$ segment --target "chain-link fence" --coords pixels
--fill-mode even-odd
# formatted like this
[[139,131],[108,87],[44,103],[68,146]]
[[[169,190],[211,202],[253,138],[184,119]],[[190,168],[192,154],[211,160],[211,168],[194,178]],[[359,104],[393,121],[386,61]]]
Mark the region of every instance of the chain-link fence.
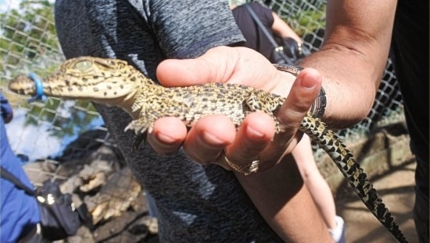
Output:
[[[54,156],[60,153],[63,148],[80,133],[86,130],[95,129],[102,124],[101,119],[90,103],[50,99],[45,103],[37,103],[28,104],[23,98],[11,94],[6,88],[7,80],[19,74],[27,74],[30,70],[43,76],[51,72],[64,60],[55,33],[52,2],[46,1],[23,1],[20,7],[14,9],[12,5],[2,6],[0,16],[1,23],[0,44],[1,61],[0,86],[15,108],[22,124],[36,127],[37,132],[30,132],[33,139],[29,139],[25,128],[13,128],[9,136],[13,136],[12,147],[17,153],[26,153],[32,160],[48,156]],[[325,24],[325,2],[317,0],[301,1],[280,0],[282,1],[261,1],[279,14],[305,41],[305,45],[312,51],[317,51],[322,42]],[[352,128],[339,132],[346,141],[359,138],[371,132],[379,121],[390,123],[402,118],[402,104],[391,62],[388,62],[386,70],[372,110],[364,121]],[[41,153],[41,146],[53,146],[45,136],[33,136],[39,132],[50,134],[58,140],[55,146],[61,148],[54,152]],[[32,154],[32,150],[37,150],[38,156]],[[29,151],[27,147],[34,148]]]
[[[99,150],[102,145],[115,150],[100,116],[90,103],[79,101],[68,101],[51,98],[45,103],[37,102],[29,104],[24,98],[15,95],[7,90],[7,81],[18,74],[26,74],[31,71],[43,76],[53,71],[64,59],[56,36],[53,18],[53,5],[52,1],[43,0],[39,1],[16,1],[9,0],[0,2],[0,51],[1,55],[0,74],[0,88],[14,108],[15,116],[13,122],[7,125],[7,134],[13,150],[25,161],[32,161],[49,158],[55,160],[55,169],[48,171],[52,174],[58,174],[63,168],[60,164],[69,161],[73,161],[88,155],[88,150],[95,147]],[[274,10],[303,38],[307,47],[312,51],[317,51],[323,40],[325,24],[325,2],[320,0],[279,0],[277,1],[260,1]],[[386,70],[373,107],[367,118],[359,124],[350,129],[339,131],[340,136],[349,141],[359,139],[371,133],[382,123],[386,124],[397,122],[403,118],[402,104],[391,62],[388,62]],[[96,129],[96,135],[90,135],[81,143],[72,143],[80,134]],[[105,155],[103,154],[93,155],[100,159]],[[116,158],[121,161],[121,156],[117,154]],[[117,159],[111,159],[107,162],[111,162]]]

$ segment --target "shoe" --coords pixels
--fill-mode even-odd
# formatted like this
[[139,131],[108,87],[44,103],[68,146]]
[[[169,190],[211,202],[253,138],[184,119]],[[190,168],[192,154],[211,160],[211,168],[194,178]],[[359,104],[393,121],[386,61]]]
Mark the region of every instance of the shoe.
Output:
[[335,229],[329,229],[329,232],[331,236],[336,243],[344,243],[346,242],[345,235],[346,229],[344,221],[340,216],[336,216],[335,220],[337,225]]

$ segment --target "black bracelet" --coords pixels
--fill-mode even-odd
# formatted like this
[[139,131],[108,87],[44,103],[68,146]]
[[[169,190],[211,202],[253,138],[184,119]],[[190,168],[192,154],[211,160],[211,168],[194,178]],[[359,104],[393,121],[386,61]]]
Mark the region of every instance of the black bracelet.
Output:
[[318,97],[315,100],[310,109],[310,113],[312,116],[313,117],[318,118],[322,118],[324,114],[327,102],[326,98],[326,94],[324,89],[325,88],[321,87]]

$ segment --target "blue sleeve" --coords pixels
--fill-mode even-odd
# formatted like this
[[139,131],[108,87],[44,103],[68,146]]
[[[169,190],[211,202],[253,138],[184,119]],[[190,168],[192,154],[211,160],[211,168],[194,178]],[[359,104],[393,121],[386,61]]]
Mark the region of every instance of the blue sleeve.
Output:
[[[40,220],[38,205],[35,197],[29,195],[22,190],[18,188],[8,180],[0,178],[0,226],[1,230],[0,237],[0,242],[5,243],[11,243],[16,241],[20,235],[25,233],[37,224]],[[19,159],[14,154],[9,145],[3,120],[0,118],[0,165],[6,170],[14,175],[23,183],[31,189],[33,186],[26,174]],[[2,98],[3,103],[3,95]]]

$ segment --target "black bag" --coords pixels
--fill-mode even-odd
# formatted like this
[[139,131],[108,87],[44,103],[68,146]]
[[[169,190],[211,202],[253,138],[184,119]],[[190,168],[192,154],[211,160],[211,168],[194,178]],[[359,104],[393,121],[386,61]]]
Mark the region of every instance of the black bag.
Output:
[[272,43],[273,49],[271,55],[269,59],[272,63],[293,65],[297,63],[299,59],[304,58],[308,53],[307,49],[297,43],[297,41],[292,38],[284,38],[272,35],[262,23],[249,4],[244,5],[250,14],[254,21],[262,31],[265,35],[267,39]]
[[62,194],[59,187],[59,182],[48,180],[43,183],[42,187],[38,189],[36,193],[39,203],[42,231],[42,235],[47,239],[52,241],[64,239],[75,234],[81,225],[79,215],[76,211],[70,194]]
[[297,63],[301,58],[305,57],[305,55],[303,51],[303,47],[298,45],[297,41],[292,38],[283,38],[275,36],[276,41],[278,45],[272,52],[270,59],[272,63],[293,65]]
[[60,190],[58,182],[49,180],[45,181],[40,189],[35,192],[22,183],[19,179],[0,166],[0,173],[1,177],[10,181],[18,188],[23,190],[28,194],[35,197],[39,204],[42,234],[45,239],[52,241],[64,239],[75,234],[81,225],[80,214],[80,210],[75,210],[70,194],[62,194]]

